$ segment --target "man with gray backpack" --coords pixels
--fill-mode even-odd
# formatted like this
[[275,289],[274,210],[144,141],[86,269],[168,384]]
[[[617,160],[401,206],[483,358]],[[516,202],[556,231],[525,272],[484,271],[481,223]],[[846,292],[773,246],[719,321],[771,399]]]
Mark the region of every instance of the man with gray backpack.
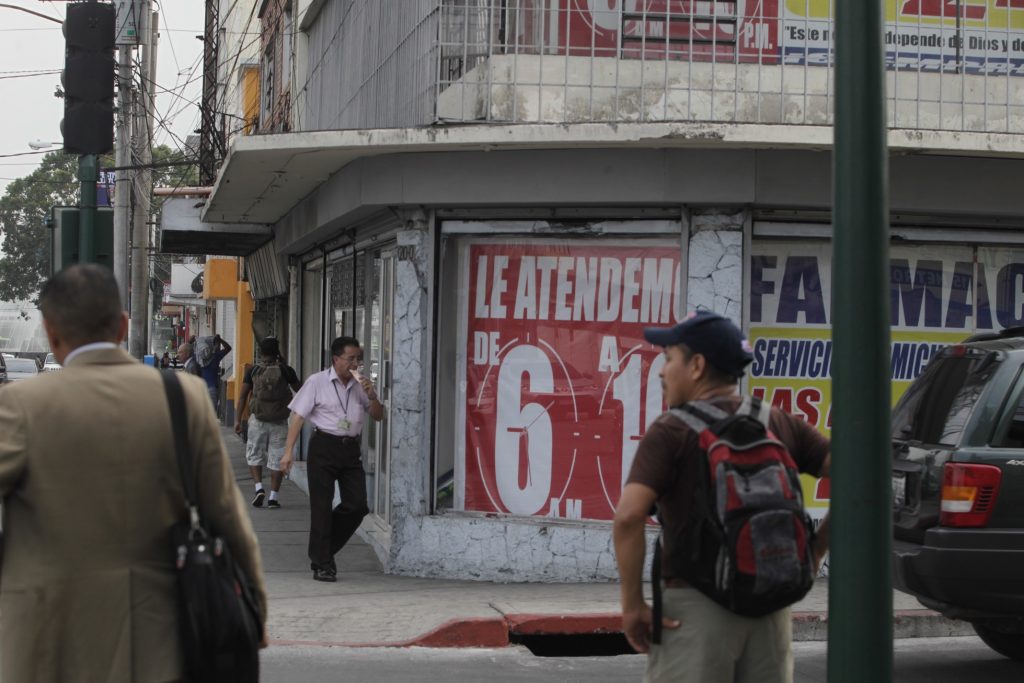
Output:
[[[740,330],[730,320],[709,311],[698,311],[673,327],[645,329],[647,342],[664,348],[665,364],[660,374],[669,411],[652,422],[641,440],[616,511],[613,534],[620,575],[624,633],[635,650],[649,654],[645,682],[756,683],[791,683],[793,671],[790,605],[807,594],[828,543],[827,530],[816,535],[804,510],[799,473],[828,476],[830,442],[807,422],[737,392],[737,383],[754,356]],[[642,590],[646,526],[655,504],[662,532],[652,565],[653,610],[645,601]]]
[[264,462],[270,471],[270,484],[271,488],[267,505],[270,510],[281,507],[277,496],[285,473],[279,468],[286,441],[290,411],[288,405],[292,398],[292,392],[300,389],[301,383],[294,369],[285,364],[280,354],[278,339],[268,336],[260,342],[260,358],[256,365],[248,369],[244,376],[235,425],[236,433],[242,434],[242,417],[247,406],[250,412],[246,441],[246,459],[256,487],[252,501],[253,507],[262,507],[266,496],[262,481]]

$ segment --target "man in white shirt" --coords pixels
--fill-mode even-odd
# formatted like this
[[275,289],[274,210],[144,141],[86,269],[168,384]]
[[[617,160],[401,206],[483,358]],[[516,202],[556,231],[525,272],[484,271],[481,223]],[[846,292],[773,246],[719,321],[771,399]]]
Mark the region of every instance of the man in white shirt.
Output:
[[[361,436],[366,414],[376,421],[383,419],[384,411],[371,381],[358,373],[362,353],[358,340],[351,337],[338,337],[331,344],[332,366],[308,378],[289,405],[292,414],[281,469],[288,473],[292,465],[294,447],[305,421],[312,421],[314,433],[310,441],[307,469],[311,517],[309,552],[314,580],[334,582],[337,572],[334,557],[352,536],[368,512],[365,475],[361,459]],[[332,510],[335,481],[341,490],[341,503]]]

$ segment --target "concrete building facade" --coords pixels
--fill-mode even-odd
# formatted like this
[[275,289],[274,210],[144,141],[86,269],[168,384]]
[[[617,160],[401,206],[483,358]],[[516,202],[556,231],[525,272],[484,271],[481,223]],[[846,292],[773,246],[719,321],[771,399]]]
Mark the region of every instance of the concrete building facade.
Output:
[[[287,301],[288,358],[305,376],[324,367],[331,338],[349,333],[363,340],[366,371],[380,387],[387,418],[364,435],[371,512],[362,529],[391,572],[513,581],[584,581],[615,577],[609,521],[640,437],[662,408],[658,350],[642,341],[644,325],[667,325],[700,305],[730,316],[748,332],[757,358],[742,386],[830,431],[832,119],[832,25],[827,2],[753,2],[410,0],[396,13],[371,0],[268,1],[263,6],[289,15],[294,27],[291,128],[234,139],[211,194],[191,225],[164,226],[165,234],[204,230],[226,244],[250,238],[245,267],[254,298]],[[894,399],[939,348],[975,331],[1024,324],[1024,198],[1016,189],[1024,143],[1024,90],[1021,86],[1024,11],[980,0],[970,22],[887,4],[893,355]],[[828,483],[807,480],[804,495],[819,516],[827,509]]]

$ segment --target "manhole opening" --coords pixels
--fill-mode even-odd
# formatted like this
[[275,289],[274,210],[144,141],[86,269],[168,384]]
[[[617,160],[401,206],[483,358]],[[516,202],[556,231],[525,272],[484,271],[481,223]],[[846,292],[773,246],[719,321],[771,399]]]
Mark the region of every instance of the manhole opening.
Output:
[[510,633],[510,642],[524,646],[534,655],[540,657],[579,657],[612,656],[631,654],[636,654],[622,633],[549,634],[533,634],[529,635]]

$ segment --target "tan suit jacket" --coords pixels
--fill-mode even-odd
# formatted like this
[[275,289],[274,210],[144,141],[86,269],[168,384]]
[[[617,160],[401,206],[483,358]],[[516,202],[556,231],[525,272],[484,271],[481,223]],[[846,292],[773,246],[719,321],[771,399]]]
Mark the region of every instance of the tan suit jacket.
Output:
[[[3,497],[4,556],[0,578],[0,638],[2,642],[2,681],[14,683],[72,681],[165,682],[182,678],[171,527],[187,516],[174,448],[168,407],[159,373],[135,361],[121,349],[97,349],[77,355],[63,371],[0,387],[0,493]],[[266,604],[259,551],[245,503],[236,485],[204,382],[179,372],[185,395],[200,507],[205,523],[226,538],[236,557],[256,585],[265,620]]]

